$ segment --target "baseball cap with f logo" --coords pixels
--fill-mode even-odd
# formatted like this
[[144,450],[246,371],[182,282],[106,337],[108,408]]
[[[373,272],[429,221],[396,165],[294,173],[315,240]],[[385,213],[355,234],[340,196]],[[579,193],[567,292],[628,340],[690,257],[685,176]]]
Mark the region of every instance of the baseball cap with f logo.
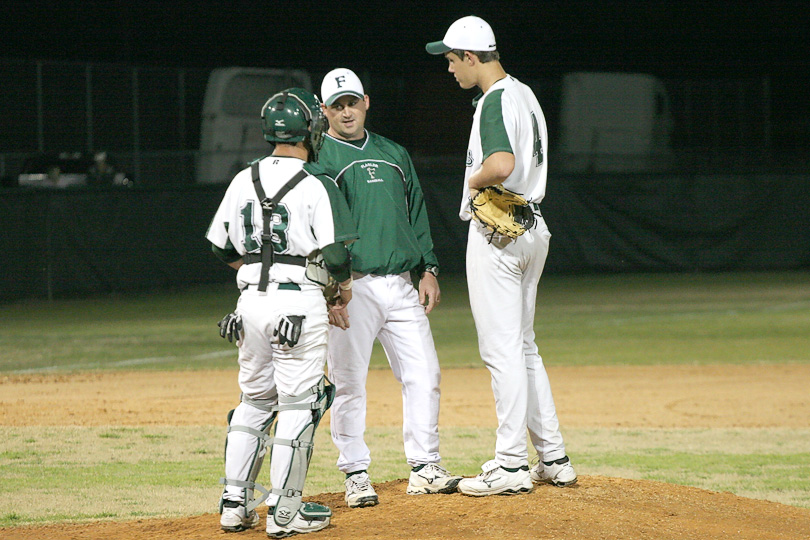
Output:
[[321,89],[321,94],[325,105],[330,106],[339,98],[345,95],[353,95],[361,99],[365,96],[362,83],[356,74],[352,71],[346,68],[337,68],[327,73],[322,82]]

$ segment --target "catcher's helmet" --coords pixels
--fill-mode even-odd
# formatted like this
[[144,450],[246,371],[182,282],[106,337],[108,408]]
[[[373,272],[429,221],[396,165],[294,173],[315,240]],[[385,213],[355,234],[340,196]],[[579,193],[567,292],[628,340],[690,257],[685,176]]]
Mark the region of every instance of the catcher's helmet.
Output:
[[323,134],[327,127],[327,122],[323,114],[320,101],[317,96],[310,92],[301,88],[289,88],[278,93],[269,98],[262,109],[262,126],[264,137],[267,141],[273,143],[277,142],[294,143],[304,141],[309,141],[311,152],[311,161],[317,161],[317,155],[323,143]]

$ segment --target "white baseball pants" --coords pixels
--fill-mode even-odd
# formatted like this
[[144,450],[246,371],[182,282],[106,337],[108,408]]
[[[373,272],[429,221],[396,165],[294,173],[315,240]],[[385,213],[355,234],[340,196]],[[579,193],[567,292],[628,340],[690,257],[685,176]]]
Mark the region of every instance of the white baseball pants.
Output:
[[534,320],[538,284],[547,257],[551,235],[543,219],[539,218],[536,227],[509,243],[499,241],[498,234],[490,244],[490,233],[476,222],[471,220],[467,243],[466,268],[471,307],[478,335],[480,356],[490,372],[498,422],[495,459],[501,466],[516,467],[528,464],[526,433],[527,427],[532,443],[543,462],[558,459],[566,454],[548,377],[535,341]]
[[367,469],[371,462],[370,451],[364,440],[366,413],[366,381],[374,339],[378,339],[383,347],[395,378],[402,385],[404,450],[408,465],[440,462],[438,427],[440,370],[428,319],[408,273],[382,276],[368,275],[355,278],[352,299],[348,306],[351,327],[345,331],[335,327],[330,327],[328,365],[330,379],[336,387],[336,394],[331,410],[331,429],[333,441],[339,450],[338,469],[345,473]]
[[[253,399],[267,400],[272,404],[277,404],[279,395],[286,397],[295,396],[318,384],[323,375],[327,350],[328,322],[325,301],[320,290],[304,291],[268,290],[266,297],[250,290],[241,293],[236,312],[243,319],[243,337],[239,344],[239,385],[242,393]],[[249,433],[234,431],[228,433],[225,461],[225,478],[246,480],[257,451],[257,438]],[[310,410],[287,410],[278,412],[276,437],[294,440],[313,416]],[[306,315],[299,341],[294,348],[279,345],[273,332],[281,315]],[[282,487],[289,471],[292,447],[279,445],[274,447],[270,469],[271,486]],[[250,427],[259,431],[271,414],[246,403],[240,403],[235,410],[230,424]],[[242,488],[226,486],[225,499],[244,502]],[[266,503],[273,507],[279,497],[271,494]],[[301,402],[313,402],[317,397],[313,395]]]

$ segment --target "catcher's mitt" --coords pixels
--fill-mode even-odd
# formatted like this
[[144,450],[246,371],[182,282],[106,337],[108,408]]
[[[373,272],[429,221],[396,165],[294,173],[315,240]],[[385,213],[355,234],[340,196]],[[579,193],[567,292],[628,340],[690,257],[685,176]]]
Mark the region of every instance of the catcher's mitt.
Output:
[[486,186],[478,192],[475,197],[470,199],[470,210],[472,215],[476,220],[495,233],[514,239],[520,236],[535,225],[535,215],[528,203],[523,197],[499,185]]

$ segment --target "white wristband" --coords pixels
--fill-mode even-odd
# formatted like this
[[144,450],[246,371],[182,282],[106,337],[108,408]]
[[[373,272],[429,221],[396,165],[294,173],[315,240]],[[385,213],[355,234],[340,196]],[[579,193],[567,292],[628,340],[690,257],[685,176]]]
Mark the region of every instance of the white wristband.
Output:
[[353,278],[350,276],[348,285],[344,286],[342,282],[338,284],[340,290],[347,291],[352,289],[353,283]]

